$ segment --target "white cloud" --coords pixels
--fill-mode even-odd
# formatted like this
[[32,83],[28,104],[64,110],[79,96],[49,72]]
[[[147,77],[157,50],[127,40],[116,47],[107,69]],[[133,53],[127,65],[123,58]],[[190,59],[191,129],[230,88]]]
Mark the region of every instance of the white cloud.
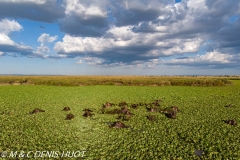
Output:
[[81,59],[76,63],[78,64],[82,64],[83,62],[83,60]]
[[18,54],[27,55],[31,54],[32,50],[33,49],[29,46],[21,45],[16,43],[12,40],[10,39],[9,34],[12,32],[16,31],[20,31],[23,29],[21,25],[17,22],[13,20],[4,19],[0,21],[0,52],[2,53],[1,56],[3,53],[7,53],[11,54],[14,53]]
[[38,42],[40,42],[42,44],[54,42],[58,37],[59,36],[51,36],[48,34],[45,33],[41,34],[42,35],[38,38]]
[[40,55],[46,53],[48,53],[50,51],[49,47],[45,46],[39,46],[38,48],[37,46],[37,51],[35,53]]
[[[75,24],[72,29],[79,31],[79,34],[73,32],[64,36],[63,40],[56,43],[53,49],[59,54],[65,54],[69,57],[83,57],[87,55],[91,57],[96,57],[103,60],[102,65],[115,65],[119,64],[130,65],[134,65],[134,63],[140,62],[146,66],[153,67],[153,59],[164,57],[178,56],[186,54],[195,54],[205,49],[208,51],[205,55],[195,57],[191,57],[187,59],[174,59],[173,61],[179,62],[190,61],[225,63],[231,59],[224,59],[228,52],[223,52],[219,49],[219,54],[209,48],[210,44],[206,45],[206,42],[214,38],[218,41],[217,37],[224,26],[229,26],[226,20],[229,15],[237,13],[236,8],[234,11],[225,9],[221,5],[222,0],[213,1],[199,0],[185,0],[176,4],[172,1],[163,0],[165,1],[152,0],[148,1],[134,1],[126,0],[116,3],[107,0],[103,1],[102,5],[94,0],[90,1],[82,1],[82,3],[76,0],[72,1],[68,0],[65,13],[72,18],[74,16],[80,19],[74,18],[66,24]],[[109,28],[98,34],[94,34],[89,30],[85,30],[87,27],[93,29],[94,31],[106,27],[106,25],[100,26],[100,28],[94,28],[103,21],[105,17],[113,20],[108,24],[111,24]],[[214,62],[209,59],[212,55],[222,57],[222,61],[220,62],[215,58]],[[231,2],[228,6],[233,7],[236,2]],[[94,11],[90,13],[88,9],[94,9]],[[97,18],[93,21],[88,21],[92,18]],[[235,25],[235,32],[238,28],[238,25]],[[82,22],[78,24],[75,20]],[[69,30],[72,27],[66,26]],[[216,49],[220,48],[221,46],[213,48]],[[234,42],[231,42],[228,47]],[[219,5],[220,10],[217,9]]]
[[196,60],[201,61],[217,62],[224,63],[229,63],[231,58],[233,57],[232,55],[228,54],[224,54],[217,51],[212,51],[214,52],[208,52],[204,55],[199,56]]
[[[188,53],[194,53],[198,52],[198,51],[202,44],[202,40],[197,38],[198,39],[186,39],[180,40],[182,39],[177,39],[175,40],[175,44],[169,49],[167,49],[163,50],[163,54],[166,55],[172,55]],[[168,42],[168,45],[171,45],[172,41]]]
[[6,34],[0,33],[0,44],[5,45],[15,45],[14,41],[11,40]]
[[38,39],[38,42],[42,43],[37,47],[36,51],[34,51],[32,55],[31,56],[31,57],[48,58],[53,58],[57,59],[61,58],[65,58],[68,56],[60,54],[56,55],[51,53],[48,53],[51,51],[49,47],[45,45],[47,44],[45,43],[51,43],[55,41],[58,37],[59,36],[50,36],[49,34],[43,33],[43,35],[42,33]]
[[23,29],[21,25],[17,22],[14,20],[13,20],[4,19],[0,21],[0,33],[8,35],[10,32],[17,31],[21,31]]
[[[138,43],[139,39],[138,34],[134,33],[130,30],[129,26],[125,27],[115,27],[109,30],[105,37],[84,37],[86,38],[80,37],[74,37],[69,35],[65,35],[62,42],[57,42],[54,48],[55,51],[59,53],[69,54],[73,53],[77,55],[81,55],[87,53],[93,53],[97,55],[101,55],[105,52],[114,50],[118,48],[135,46],[138,45],[142,45]],[[142,43],[144,42],[139,42]]]
[[95,57],[86,57],[82,59],[89,65],[94,65],[94,66],[98,65],[102,65],[103,64],[105,60],[101,58]]
[[81,18],[84,19],[88,19],[94,16],[101,17],[107,17],[107,12],[99,5],[94,3],[90,3],[82,1],[81,2],[77,0],[66,0],[66,8],[65,13],[68,15],[72,15],[72,14],[76,15]]
[[227,54],[224,54],[217,51],[212,51],[214,52],[207,52],[206,54],[202,55],[198,55],[194,57],[187,57],[178,59],[174,59],[162,62],[165,64],[169,64],[184,65],[189,65],[193,66],[196,65],[196,66],[200,65],[215,64],[213,65],[222,64],[230,64],[234,57],[235,58],[239,59],[239,56]]
[[131,30],[132,26],[125,26],[123,27],[113,27],[102,37],[74,37],[69,35],[65,35],[62,42],[57,42],[54,47],[54,49],[57,53],[70,55],[75,57],[79,56],[83,56],[86,54],[90,54],[90,56],[97,56],[100,58],[108,56],[111,61],[115,61],[112,56],[117,56],[115,55],[122,56],[133,56],[137,57],[138,56],[142,58],[144,57],[148,57],[151,59],[157,58],[163,56],[167,56],[179,54],[190,53],[194,53],[198,51],[201,46],[203,42],[200,38],[194,39],[168,39],[164,41],[157,40],[162,36],[162,33],[150,34],[152,33],[136,33]]

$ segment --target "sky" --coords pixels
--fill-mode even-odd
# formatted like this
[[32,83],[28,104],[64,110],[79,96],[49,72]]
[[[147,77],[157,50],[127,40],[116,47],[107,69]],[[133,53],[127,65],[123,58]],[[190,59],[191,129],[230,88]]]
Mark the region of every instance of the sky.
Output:
[[240,75],[240,0],[161,0],[0,0],[0,74],[49,75]]

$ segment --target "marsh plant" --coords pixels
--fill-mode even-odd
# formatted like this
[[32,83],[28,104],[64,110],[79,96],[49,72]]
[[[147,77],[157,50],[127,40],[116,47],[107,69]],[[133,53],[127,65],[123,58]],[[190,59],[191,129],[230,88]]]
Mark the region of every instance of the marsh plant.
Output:
[[[84,159],[200,159],[240,159],[240,128],[238,124],[240,120],[240,101],[239,97],[240,93],[240,81],[234,80],[232,85],[222,87],[176,86],[157,87],[149,86],[108,86],[104,85],[90,86],[67,87],[59,86],[35,86],[31,85],[7,86],[0,86],[0,153],[15,151],[64,151],[75,150],[86,151]],[[147,108],[155,108],[153,112],[149,112]],[[30,83],[31,79],[27,79],[26,83]],[[69,106],[71,110],[62,108]],[[33,109],[39,109],[38,112]],[[94,114],[94,118],[90,117]],[[43,110],[46,112],[39,112]]]

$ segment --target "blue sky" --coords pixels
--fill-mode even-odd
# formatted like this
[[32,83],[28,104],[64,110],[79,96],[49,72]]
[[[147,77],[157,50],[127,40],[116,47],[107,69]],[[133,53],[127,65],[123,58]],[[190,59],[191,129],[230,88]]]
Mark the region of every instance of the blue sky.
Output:
[[125,0],[118,1],[104,0],[5,0],[0,0],[0,74],[32,74],[36,75],[40,74],[61,75],[240,75],[240,1],[212,0]]

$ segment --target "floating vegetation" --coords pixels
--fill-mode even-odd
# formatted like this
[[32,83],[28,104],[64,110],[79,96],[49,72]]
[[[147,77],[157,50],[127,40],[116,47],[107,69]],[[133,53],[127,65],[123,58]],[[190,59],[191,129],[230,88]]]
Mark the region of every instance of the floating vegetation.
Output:
[[127,106],[128,104],[124,101],[121,102],[117,105],[120,107]]
[[[240,112],[239,108],[240,104],[240,80],[238,85],[221,87],[160,87],[104,86],[57,87],[51,86],[1,86],[0,95],[0,119],[1,123],[0,138],[0,152],[15,150],[59,150],[63,151],[72,150],[87,150],[83,158],[88,159],[203,159],[240,159],[240,146],[238,145],[240,141],[240,129],[238,125]],[[28,116],[25,115],[34,108],[47,109],[45,113]],[[63,107],[57,107],[62,105],[71,107],[71,112],[67,112],[61,111]],[[121,106],[117,105],[124,101],[127,105]],[[149,112],[150,108],[155,108],[154,112]],[[68,117],[66,113],[72,113]],[[101,108],[104,114],[101,115]],[[94,115],[95,120],[92,120]]]

